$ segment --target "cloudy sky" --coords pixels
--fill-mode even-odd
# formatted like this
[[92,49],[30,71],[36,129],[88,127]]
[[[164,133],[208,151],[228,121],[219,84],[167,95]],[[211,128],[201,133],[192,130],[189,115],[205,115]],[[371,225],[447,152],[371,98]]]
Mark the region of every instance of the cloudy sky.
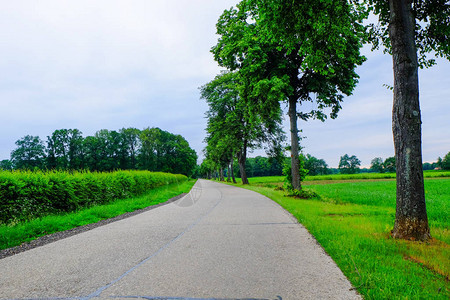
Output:
[[[216,42],[215,24],[222,11],[236,4],[238,0],[110,0],[44,1],[0,0],[0,159],[7,159],[15,146],[15,141],[26,135],[38,135],[44,140],[56,129],[78,128],[85,136],[92,135],[100,129],[118,130],[124,127],[159,127],[164,130],[183,135],[200,155],[203,148],[206,104],[199,98],[198,87],[211,80],[220,70],[209,51]],[[360,82],[353,96],[346,98],[338,120],[298,122],[303,131],[305,152],[324,159],[332,167],[337,167],[340,156],[346,153],[360,157],[363,166],[369,166],[372,158],[393,156],[391,125],[392,92],[385,88],[383,84],[392,85],[392,63],[390,57],[379,52],[373,53],[365,49],[368,60],[358,71]],[[438,66],[420,72],[420,94],[423,122],[423,161],[433,161],[450,151],[450,63],[440,59]],[[309,109],[312,104],[307,104],[304,109]],[[264,153],[256,151],[253,155]]]

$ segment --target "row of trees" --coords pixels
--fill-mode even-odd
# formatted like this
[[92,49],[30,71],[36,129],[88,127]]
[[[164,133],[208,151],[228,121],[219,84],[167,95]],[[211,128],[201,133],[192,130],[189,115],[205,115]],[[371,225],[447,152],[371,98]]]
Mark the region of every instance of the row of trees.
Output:
[[446,170],[450,170],[450,152],[449,152],[443,157],[445,158],[438,157],[437,161],[432,163],[424,163],[423,166],[423,170],[432,170],[437,169]]
[[[395,157],[389,157],[384,160],[380,157],[372,159],[370,168],[360,168],[361,162],[355,155],[351,155],[346,154],[340,157],[339,168],[329,168],[327,163],[323,159],[319,159],[309,154],[299,156],[303,163],[303,168],[308,171],[307,175],[313,176],[317,175],[338,174],[373,173],[396,173],[395,161]],[[259,156],[252,158],[247,158],[245,166],[245,172],[248,177],[279,176],[283,175],[283,164],[278,160],[271,158]],[[436,162],[423,164],[423,170],[450,170],[450,151],[443,159],[439,157]],[[232,173],[228,174],[229,169],[224,169],[224,175],[220,176],[219,172],[213,174],[204,163],[200,167],[199,172],[199,176],[206,177],[215,175],[217,178],[231,176]],[[239,168],[235,163],[232,172],[236,177],[240,177]],[[290,164],[290,158],[285,157],[284,163]]]
[[54,131],[47,139],[45,143],[37,136],[28,135],[16,141],[16,149],[11,152],[11,159],[2,161],[0,168],[7,169],[48,169],[71,170],[107,171],[120,170],[143,170],[167,172],[191,176],[195,172],[197,164],[197,155],[182,136],[173,134],[158,128],[148,128],[141,130],[134,128],[124,128],[118,131],[101,129],[92,136],[83,137],[82,132],[77,129],[62,129]]
[[[325,120],[327,107],[331,118],[336,117],[344,96],[352,93],[358,78],[355,70],[365,59],[360,53],[361,44],[370,41],[376,49],[382,44],[393,57],[394,72],[393,129],[397,178],[397,202],[396,219],[393,232],[393,237],[424,240],[430,237],[426,210],[422,166],[421,141],[421,124],[418,81],[418,68],[432,65],[435,61],[427,59],[426,54],[430,52],[439,56],[450,58],[448,17],[450,13],[450,3],[444,0],[430,1],[397,0],[331,1],[309,0],[304,1],[242,0],[236,7],[223,12],[217,24],[218,43],[212,50],[216,61],[228,70],[227,76],[234,78],[227,84],[215,89],[222,77],[218,77],[209,84],[212,88],[213,97],[206,93],[207,87],[202,89],[202,96],[210,105],[206,156],[210,167],[221,169],[232,161],[231,157],[237,153],[241,168],[241,176],[245,178],[244,161],[247,145],[257,145],[261,140],[258,129],[272,138],[280,115],[279,102],[287,103],[290,122],[291,177],[293,189],[301,190],[300,178],[299,143],[297,119],[306,120],[310,118]],[[234,115],[235,110],[240,109],[239,118],[229,117],[227,113],[222,114],[210,104],[221,99],[225,101],[223,105]],[[365,27],[362,21],[369,16],[369,11],[379,16],[379,22]],[[298,105],[308,101],[317,102],[312,111],[298,111]],[[221,124],[229,134],[220,130]],[[233,106],[227,107],[228,99]],[[280,143],[275,141],[275,150]]]

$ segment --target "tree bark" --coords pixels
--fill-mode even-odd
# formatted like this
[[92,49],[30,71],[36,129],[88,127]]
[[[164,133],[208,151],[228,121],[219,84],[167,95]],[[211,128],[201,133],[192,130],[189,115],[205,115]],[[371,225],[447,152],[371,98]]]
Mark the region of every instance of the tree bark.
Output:
[[235,178],[234,171],[234,159],[232,156],[230,163],[231,176],[232,178],[233,183],[237,184],[235,183],[237,183]]
[[219,169],[219,178],[220,176],[219,180],[221,181],[225,181],[224,180],[223,168],[221,166]]
[[418,240],[427,240],[430,236],[425,200],[421,147],[421,120],[419,98],[417,50],[415,44],[415,19],[412,12],[411,0],[389,0],[390,10],[390,19],[389,34],[391,42],[393,59],[394,79],[393,117],[392,124],[395,149],[397,182],[396,207],[396,219],[392,234],[394,238]]
[[242,182],[244,185],[249,184],[245,169],[246,157],[246,142],[244,142],[244,144],[243,149],[238,152],[237,157],[238,155],[238,160]]
[[297,121],[297,111],[296,107],[297,103],[297,97],[289,97],[289,110],[288,112],[290,120],[291,140],[291,164],[292,184],[293,188],[297,190],[301,190],[300,174],[299,169],[299,141]]
[[231,176],[230,172],[231,174],[230,168],[230,164],[228,164],[227,167],[227,182],[231,182]]

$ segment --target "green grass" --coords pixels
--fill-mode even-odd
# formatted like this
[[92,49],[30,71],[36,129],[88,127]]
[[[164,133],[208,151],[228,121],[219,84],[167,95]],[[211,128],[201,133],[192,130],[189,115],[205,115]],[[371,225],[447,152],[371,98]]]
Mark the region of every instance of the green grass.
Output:
[[64,214],[47,216],[27,222],[14,225],[0,225],[0,249],[10,248],[35,239],[41,236],[74,228],[80,226],[97,222],[101,220],[111,218],[129,212],[164,202],[171,198],[180,194],[189,192],[195,182],[194,179],[180,183],[175,183],[153,189],[141,196],[122,200],[118,200],[111,203],[92,207],[74,212]]
[[188,179],[185,175],[146,171],[140,170],[107,172],[71,171],[62,171],[52,170],[50,171],[0,171],[0,224],[10,224],[29,221],[48,215],[70,212],[97,205],[107,204],[117,200],[140,196],[144,194],[149,190],[172,183],[180,183]]
[[[369,180],[392,179],[396,179],[396,173],[360,173],[358,174],[336,174],[328,175],[306,176],[305,180],[305,184],[309,184],[316,181],[333,181],[356,180]],[[266,177],[257,177],[249,178],[249,182],[252,184],[259,184],[263,183],[275,186],[279,186],[284,180],[284,176],[268,176]],[[441,178],[450,177],[450,171],[437,171],[434,170],[430,171],[424,171],[424,178]],[[240,180],[238,177],[237,179],[239,182]]]
[[426,243],[405,241],[392,239],[390,235],[395,219],[395,181],[350,181],[346,183],[339,183],[307,186],[306,188],[319,194],[321,199],[302,200],[284,196],[285,192],[272,188],[281,184],[278,178],[251,178],[251,185],[246,187],[269,197],[293,214],[315,237],[365,299],[449,299],[450,256],[449,211],[450,179],[429,179],[425,181],[428,215],[433,239]]

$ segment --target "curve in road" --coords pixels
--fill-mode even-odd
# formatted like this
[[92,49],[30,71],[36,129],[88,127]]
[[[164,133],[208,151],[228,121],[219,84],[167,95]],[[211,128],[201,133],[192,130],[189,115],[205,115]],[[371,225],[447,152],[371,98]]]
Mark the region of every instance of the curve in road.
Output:
[[360,298],[337,266],[302,225],[298,224],[291,215],[270,199],[251,191],[210,181],[199,180],[189,194],[175,202],[111,224],[0,260],[0,299],[212,299],[356,299]]

